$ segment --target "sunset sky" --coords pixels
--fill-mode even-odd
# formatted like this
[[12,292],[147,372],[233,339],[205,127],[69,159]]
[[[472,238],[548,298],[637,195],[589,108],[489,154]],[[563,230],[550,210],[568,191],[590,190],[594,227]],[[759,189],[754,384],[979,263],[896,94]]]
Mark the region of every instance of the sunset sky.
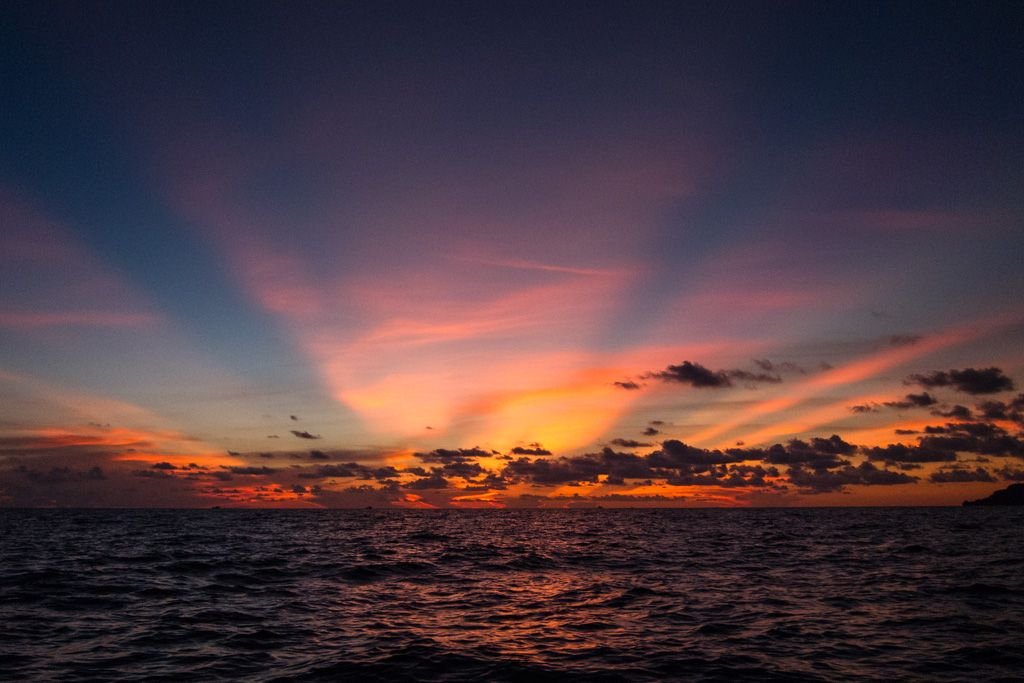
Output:
[[0,506],[566,507],[601,506],[956,505],[1024,479],[1024,18],[1020,3],[500,3],[13,3],[0,11]]

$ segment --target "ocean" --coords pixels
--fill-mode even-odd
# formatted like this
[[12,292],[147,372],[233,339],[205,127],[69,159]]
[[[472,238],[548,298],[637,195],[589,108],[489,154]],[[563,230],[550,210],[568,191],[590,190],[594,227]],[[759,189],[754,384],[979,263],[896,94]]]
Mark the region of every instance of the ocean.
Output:
[[553,681],[884,680],[965,681],[1024,680],[1024,509],[1020,508],[851,508],[837,509],[410,511],[388,510],[0,510],[0,681],[218,681]]

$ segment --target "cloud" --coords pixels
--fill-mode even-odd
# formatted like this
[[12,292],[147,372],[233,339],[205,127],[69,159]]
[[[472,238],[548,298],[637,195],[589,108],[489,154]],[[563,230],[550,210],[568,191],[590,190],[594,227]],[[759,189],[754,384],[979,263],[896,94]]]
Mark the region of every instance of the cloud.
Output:
[[622,448],[636,448],[653,447],[652,443],[636,441],[638,440],[620,438],[616,438],[610,441],[611,445],[618,446]]
[[[833,435],[827,439],[816,437],[809,442],[798,439],[790,440],[785,447],[776,444],[762,452],[764,462],[782,465],[805,465],[815,469],[827,469],[847,464],[840,456],[852,456],[855,452],[857,447],[846,442],[837,435]],[[734,452],[746,459],[755,459],[750,457],[763,451],[733,449],[729,452]]]
[[250,460],[255,458],[266,459],[278,459],[305,460],[322,462],[331,461],[377,461],[384,460],[395,453],[394,449],[370,446],[365,448],[297,450],[261,452],[247,452],[238,454],[240,458]]
[[404,487],[411,490],[420,490],[445,489],[449,487],[449,482],[439,473],[435,473],[428,477],[415,480]]
[[291,434],[299,438],[306,439],[314,440],[323,438],[319,435],[315,435],[307,431],[303,430],[290,430]]
[[366,468],[354,462],[343,464],[319,465],[312,469],[305,469],[296,476],[301,478],[316,479],[330,478],[334,477],[341,478],[368,478]]
[[280,470],[264,466],[224,466],[223,469],[233,474],[244,475],[265,476],[275,474]]
[[965,406],[958,404],[944,410],[938,409],[931,411],[931,414],[936,416],[964,420],[968,420],[973,419],[973,415],[970,409]]
[[872,402],[868,403],[849,406],[849,411],[860,414],[880,412],[881,408],[885,407],[893,409],[904,410],[919,407],[926,407],[934,405],[938,403],[937,399],[927,392],[924,392],[919,394],[907,393],[903,400],[889,401],[881,403]]
[[754,359],[753,363],[762,370],[769,373],[788,372],[803,374],[807,374],[807,370],[797,364],[790,362],[783,362],[779,363],[773,362],[768,359]]
[[920,447],[951,452],[962,452],[993,456],[1016,457],[1024,457],[1024,440],[1019,436],[1013,436],[993,423],[955,423],[946,425],[944,434],[931,433],[919,439]]
[[457,462],[446,464],[438,469],[442,475],[452,477],[459,477],[467,480],[471,480],[488,473],[479,463],[473,462]]
[[920,342],[923,338],[923,336],[918,334],[898,334],[888,337],[888,344],[893,347],[901,347],[914,345]]
[[938,403],[937,399],[926,392],[918,394],[908,393],[902,401],[890,401],[883,404],[887,407],[898,409],[907,409],[917,407],[928,407]]
[[541,447],[537,444],[529,448],[519,447],[515,447],[511,449],[510,453],[514,455],[530,455],[545,456],[553,454],[550,451]]
[[734,462],[744,459],[743,457],[716,450],[711,450],[693,447],[674,439],[663,441],[661,450],[653,452],[647,456],[651,464],[656,467],[673,468],[689,465],[707,465]]
[[54,484],[72,482],[105,480],[106,476],[102,468],[97,465],[84,470],[75,470],[69,467],[53,467],[48,470],[38,470],[21,464],[14,470],[31,481],[37,483]]
[[645,436],[652,436],[659,435],[661,432],[657,429],[653,427],[648,427],[641,433]]
[[[676,440],[667,440],[659,450],[643,456],[615,451],[607,447],[598,452],[578,456],[531,460],[522,458],[508,464],[501,473],[505,479],[514,482],[527,482],[542,486],[578,484],[584,482],[623,485],[628,480],[659,480],[670,486],[703,486],[763,488],[778,488],[781,474],[768,459],[770,453],[788,453],[787,448],[777,445],[769,449],[731,449],[727,452],[693,447]],[[794,457],[777,459],[800,463],[814,462],[809,467],[816,471],[825,471],[829,468],[846,465],[834,454],[852,452],[855,447],[835,437],[790,444]],[[873,483],[887,481],[890,477],[861,475],[855,483]],[[745,464],[745,460],[765,460],[766,464]]]
[[790,481],[804,493],[823,493],[839,491],[850,485],[894,485],[914,483],[919,478],[902,472],[880,469],[870,462],[866,461],[855,466],[849,464],[835,470],[817,470],[798,465],[789,468],[787,473]]
[[175,479],[174,475],[167,471],[161,470],[135,470],[131,474],[136,477],[160,479]]
[[999,401],[987,401],[978,405],[977,409],[983,418],[990,419],[998,419],[1012,421],[1024,426],[1024,394],[1020,394],[1013,399],[1007,402]]
[[923,447],[919,445],[907,445],[898,443],[887,445],[883,447],[873,447],[865,450],[869,460],[885,462],[889,464],[908,463],[927,463],[956,461],[956,453],[942,448]]
[[930,481],[936,483],[953,483],[984,482],[989,483],[997,481],[988,471],[983,468],[979,467],[973,470],[965,468],[953,468],[940,470],[933,473],[928,477]]
[[1011,481],[1024,481],[1024,469],[1018,468],[1012,468],[1007,466],[994,471],[1004,480]]
[[975,395],[996,393],[1014,389],[1014,382],[1002,372],[1001,368],[990,367],[985,369],[966,368],[962,370],[936,371],[925,374],[912,374],[905,379],[906,384],[917,384],[926,388],[945,387],[952,387],[961,392]]
[[732,387],[734,380],[750,383],[758,383],[762,382],[775,383],[782,382],[781,377],[776,374],[764,373],[756,373],[738,369],[713,371],[700,364],[689,361],[684,361],[678,365],[669,365],[664,371],[647,373],[645,377],[662,381],[668,383],[686,384],[696,388],[721,388]]
[[919,438],[917,445],[891,444],[884,447],[876,447],[863,449],[870,460],[897,463],[911,462],[920,463],[957,461],[957,453],[971,453],[981,455],[1005,457],[1024,457],[1024,441],[1021,437],[1011,435],[999,426],[992,423],[950,423],[943,426],[929,426],[924,429],[925,435]]
[[631,380],[627,380],[623,381],[616,381],[612,384],[622,389],[633,391],[641,389],[643,385]]
[[482,457],[487,457],[489,452],[475,446],[471,448],[447,449],[441,448],[425,453],[420,452],[414,453],[414,456],[427,463],[434,463],[447,464],[461,462],[467,462]]

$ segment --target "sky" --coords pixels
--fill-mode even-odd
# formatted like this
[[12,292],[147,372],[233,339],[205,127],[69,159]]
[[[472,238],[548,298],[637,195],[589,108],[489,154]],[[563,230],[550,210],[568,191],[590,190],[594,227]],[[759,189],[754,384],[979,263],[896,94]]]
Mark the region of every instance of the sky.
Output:
[[669,2],[305,3],[9,3],[0,14],[0,507],[503,507],[955,505],[1024,479],[1024,12],[1020,3],[687,3]]

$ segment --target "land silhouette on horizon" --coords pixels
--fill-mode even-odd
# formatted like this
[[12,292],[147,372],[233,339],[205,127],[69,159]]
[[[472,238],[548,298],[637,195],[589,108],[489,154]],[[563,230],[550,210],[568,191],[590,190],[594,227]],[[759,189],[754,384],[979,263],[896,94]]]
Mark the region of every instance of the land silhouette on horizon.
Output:
[[986,498],[974,500],[964,501],[963,506],[1024,506],[1024,483],[1015,483],[1004,489],[996,491]]

